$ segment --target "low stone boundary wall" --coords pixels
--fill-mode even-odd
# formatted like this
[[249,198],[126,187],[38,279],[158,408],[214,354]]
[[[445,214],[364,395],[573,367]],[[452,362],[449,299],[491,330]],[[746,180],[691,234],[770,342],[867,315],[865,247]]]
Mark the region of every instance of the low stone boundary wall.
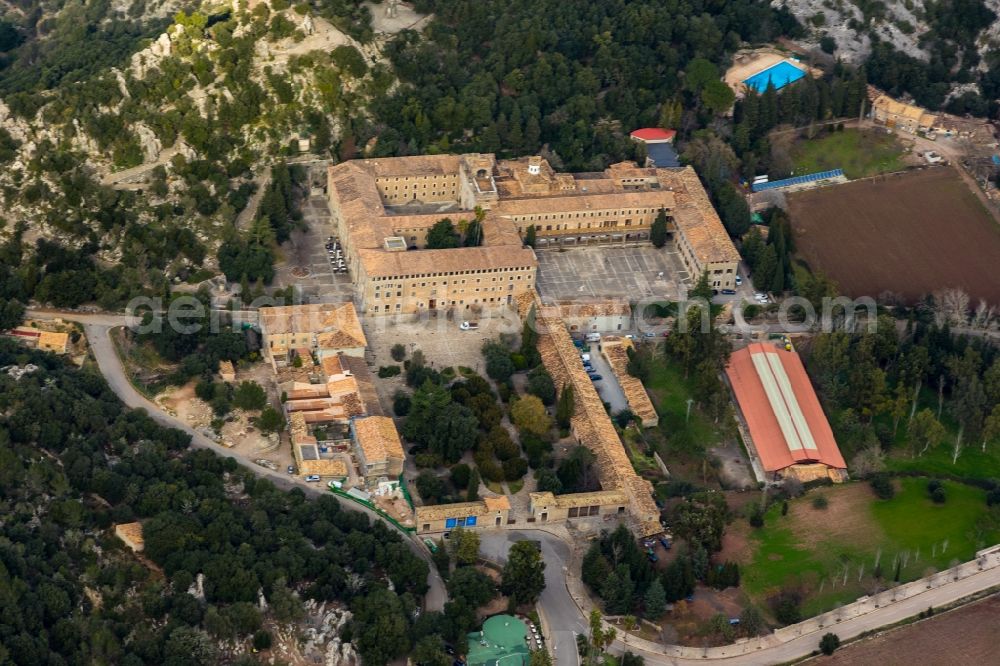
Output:
[[[700,648],[655,643],[630,634],[624,643],[621,627],[605,622],[606,626],[612,626],[620,633],[615,645],[621,649],[640,649],[650,653],[661,654],[668,658],[705,660],[730,658],[755,653],[760,650],[775,647],[813,633],[837,632],[837,627],[843,623],[875,612],[934,589],[944,587],[985,571],[1000,570],[1000,543],[977,552],[975,559],[915,581],[902,584],[868,597],[862,597],[852,603],[793,625],[781,628],[766,636],[739,639],[736,643],[724,646]],[[572,586],[567,580],[571,595],[579,603],[588,598],[581,582],[574,578]],[[865,631],[857,631],[840,637],[846,640]],[[906,617],[889,620],[878,627],[894,623]],[[914,611],[908,618],[920,611]]]

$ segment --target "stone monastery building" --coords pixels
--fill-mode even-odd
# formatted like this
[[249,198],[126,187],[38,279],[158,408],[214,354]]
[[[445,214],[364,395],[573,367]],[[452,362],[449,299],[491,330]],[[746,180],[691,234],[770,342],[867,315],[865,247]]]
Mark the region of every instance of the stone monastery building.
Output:
[[[534,293],[537,264],[534,251],[522,243],[530,226],[535,226],[537,246],[637,242],[648,239],[652,223],[663,210],[684,266],[694,279],[707,270],[713,289],[733,289],[739,256],[692,168],[640,168],[631,162],[618,163],[598,173],[557,174],[543,157],[497,160],[493,154],[464,154],[353,160],[328,168],[328,193],[335,233],[340,238],[356,292],[356,302],[363,315],[392,315],[434,310],[467,313],[514,306],[521,295]],[[482,225],[481,246],[449,249],[425,249],[427,231],[445,216],[460,226],[478,217]]]

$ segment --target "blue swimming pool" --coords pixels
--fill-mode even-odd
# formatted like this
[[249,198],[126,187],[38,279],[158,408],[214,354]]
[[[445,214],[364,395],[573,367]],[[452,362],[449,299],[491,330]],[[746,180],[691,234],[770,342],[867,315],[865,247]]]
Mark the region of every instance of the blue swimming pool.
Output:
[[777,63],[766,69],[745,80],[744,83],[758,92],[763,93],[767,88],[770,81],[777,90],[805,76],[805,72],[786,60]]

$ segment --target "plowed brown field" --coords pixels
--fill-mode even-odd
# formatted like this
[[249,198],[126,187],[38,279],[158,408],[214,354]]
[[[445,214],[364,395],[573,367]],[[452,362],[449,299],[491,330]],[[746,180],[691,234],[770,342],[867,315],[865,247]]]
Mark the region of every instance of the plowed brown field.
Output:
[[1000,227],[952,167],[940,167],[789,194],[787,198],[797,251],[813,270],[819,270],[835,280],[843,294],[853,297],[868,296],[877,297],[884,291],[894,292],[911,301],[941,288],[960,287],[973,297],[1000,306]]
[[810,663],[838,666],[896,665],[903,666],[927,665],[940,666],[960,666],[997,663],[996,637],[997,623],[1000,616],[1000,597],[995,595],[984,600],[930,619],[863,640],[840,649],[830,658],[821,657]]

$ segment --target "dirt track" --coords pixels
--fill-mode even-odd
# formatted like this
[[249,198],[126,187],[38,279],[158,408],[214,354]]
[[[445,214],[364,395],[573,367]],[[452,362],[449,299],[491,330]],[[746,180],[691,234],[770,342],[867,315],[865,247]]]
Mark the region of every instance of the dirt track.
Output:
[[796,249],[813,270],[820,270],[836,281],[842,293],[853,297],[878,295],[885,291],[896,292],[911,301],[940,288],[961,287],[975,298],[1000,306],[1000,277],[996,274],[1000,261],[1000,228],[952,167],[940,167],[787,195],[795,237]]
[[997,664],[995,635],[1000,609],[1000,596],[995,595],[984,600],[928,620],[904,627],[857,643],[841,649],[831,657],[817,659],[808,663],[837,666],[934,664],[934,665]]

